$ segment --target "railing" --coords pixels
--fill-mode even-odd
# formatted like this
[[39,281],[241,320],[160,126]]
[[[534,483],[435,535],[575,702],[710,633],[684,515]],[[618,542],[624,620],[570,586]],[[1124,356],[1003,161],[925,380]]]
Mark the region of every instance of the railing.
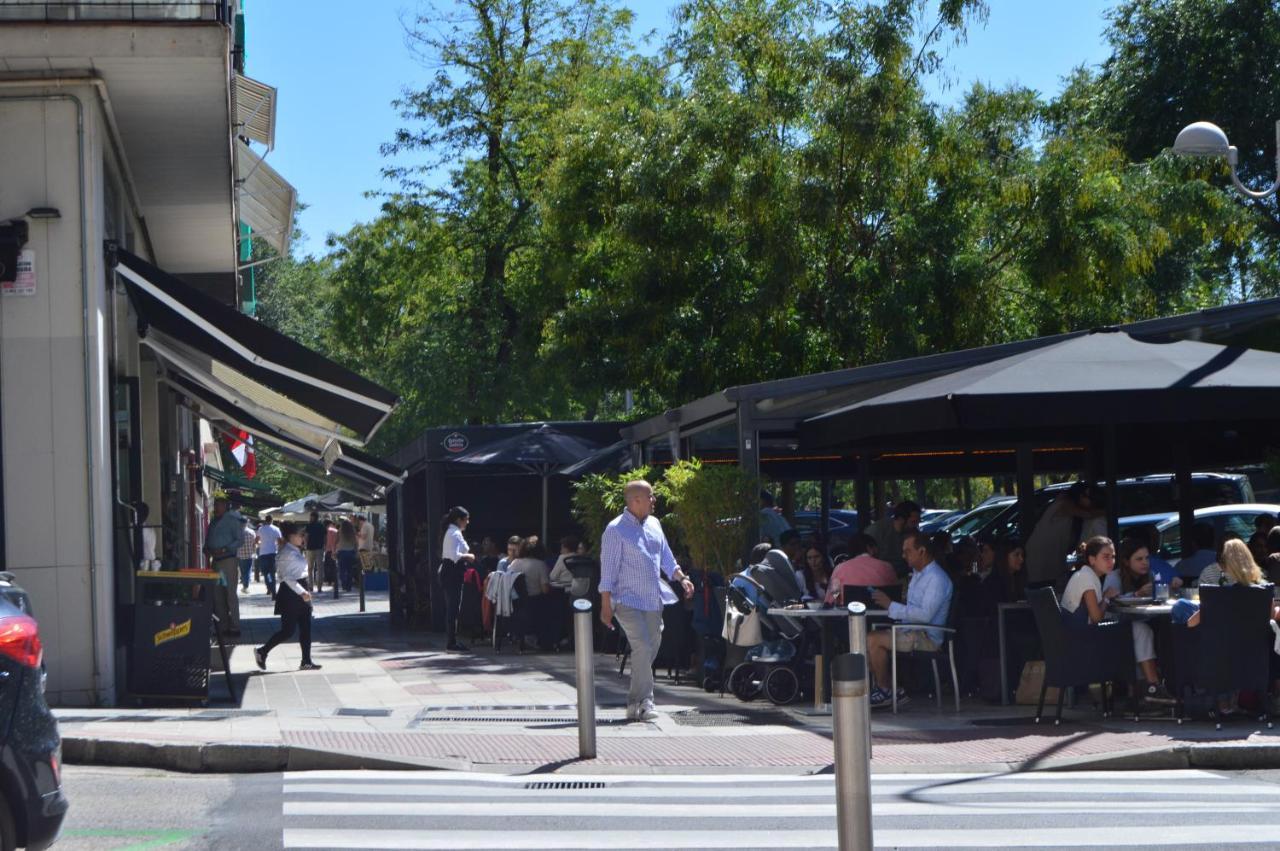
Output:
[[235,0],[77,0],[57,0],[53,2],[42,0],[0,0],[0,21],[94,22],[131,21],[147,22],[190,21],[216,22],[229,25],[234,17]]

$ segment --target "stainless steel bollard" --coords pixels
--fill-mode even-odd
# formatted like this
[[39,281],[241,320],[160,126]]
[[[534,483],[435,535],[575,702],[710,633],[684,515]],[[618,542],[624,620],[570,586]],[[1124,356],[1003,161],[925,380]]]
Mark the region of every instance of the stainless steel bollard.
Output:
[[868,726],[869,700],[867,681],[866,656],[850,653],[837,657],[832,668],[833,690],[833,715],[838,839],[840,851],[871,851],[873,847],[872,817],[868,739],[862,731]]
[[[846,606],[849,616],[849,649],[851,653],[867,656],[867,648],[866,605],[856,601],[850,603]],[[866,727],[867,751],[869,758],[872,752],[872,745],[869,713]]]
[[594,680],[593,625],[592,602],[586,599],[573,600],[574,616],[574,634],[577,682],[577,698],[580,758],[591,759],[596,757],[596,700]]

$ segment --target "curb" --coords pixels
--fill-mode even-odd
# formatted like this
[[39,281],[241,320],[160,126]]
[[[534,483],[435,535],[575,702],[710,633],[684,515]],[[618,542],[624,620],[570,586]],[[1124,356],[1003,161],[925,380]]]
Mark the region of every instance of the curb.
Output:
[[240,774],[294,771],[379,769],[384,770],[442,770],[465,771],[474,769],[474,765],[463,759],[400,758],[322,750],[286,745],[237,743],[162,744],[130,740],[107,740],[66,736],[62,741],[62,762],[67,765],[93,765],[160,769],[186,773],[217,773]]

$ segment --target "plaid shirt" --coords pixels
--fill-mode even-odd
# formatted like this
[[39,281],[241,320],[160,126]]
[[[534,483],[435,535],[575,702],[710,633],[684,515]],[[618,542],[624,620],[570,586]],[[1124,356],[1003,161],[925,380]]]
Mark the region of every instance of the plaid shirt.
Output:
[[243,560],[251,560],[255,557],[256,551],[256,532],[246,523],[242,531],[242,540],[239,548],[237,552],[238,559]]
[[608,524],[601,538],[601,578],[599,592],[610,593],[614,604],[642,611],[660,611],[663,606],[677,603],[677,597],[661,576],[673,577],[678,566],[657,518],[650,515],[642,522],[626,510]]

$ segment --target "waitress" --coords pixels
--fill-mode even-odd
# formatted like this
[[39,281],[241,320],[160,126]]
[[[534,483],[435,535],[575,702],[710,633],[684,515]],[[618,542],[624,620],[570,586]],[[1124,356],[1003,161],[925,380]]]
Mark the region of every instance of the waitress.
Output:
[[310,654],[311,646],[312,596],[307,584],[308,566],[301,549],[305,536],[305,528],[297,523],[285,522],[280,525],[283,541],[276,560],[277,577],[279,582],[275,604],[275,613],[281,616],[282,622],[280,629],[261,647],[255,648],[254,655],[258,668],[265,670],[267,656],[276,646],[290,639],[297,630],[302,656],[300,671],[320,670],[321,666],[312,662]]
[[474,562],[475,558],[463,534],[469,523],[469,512],[460,505],[450,509],[444,519],[447,529],[443,539],[442,558],[438,574],[444,593],[446,612],[446,649],[452,651],[467,651],[467,647],[458,642],[456,634],[464,572],[468,562]]

